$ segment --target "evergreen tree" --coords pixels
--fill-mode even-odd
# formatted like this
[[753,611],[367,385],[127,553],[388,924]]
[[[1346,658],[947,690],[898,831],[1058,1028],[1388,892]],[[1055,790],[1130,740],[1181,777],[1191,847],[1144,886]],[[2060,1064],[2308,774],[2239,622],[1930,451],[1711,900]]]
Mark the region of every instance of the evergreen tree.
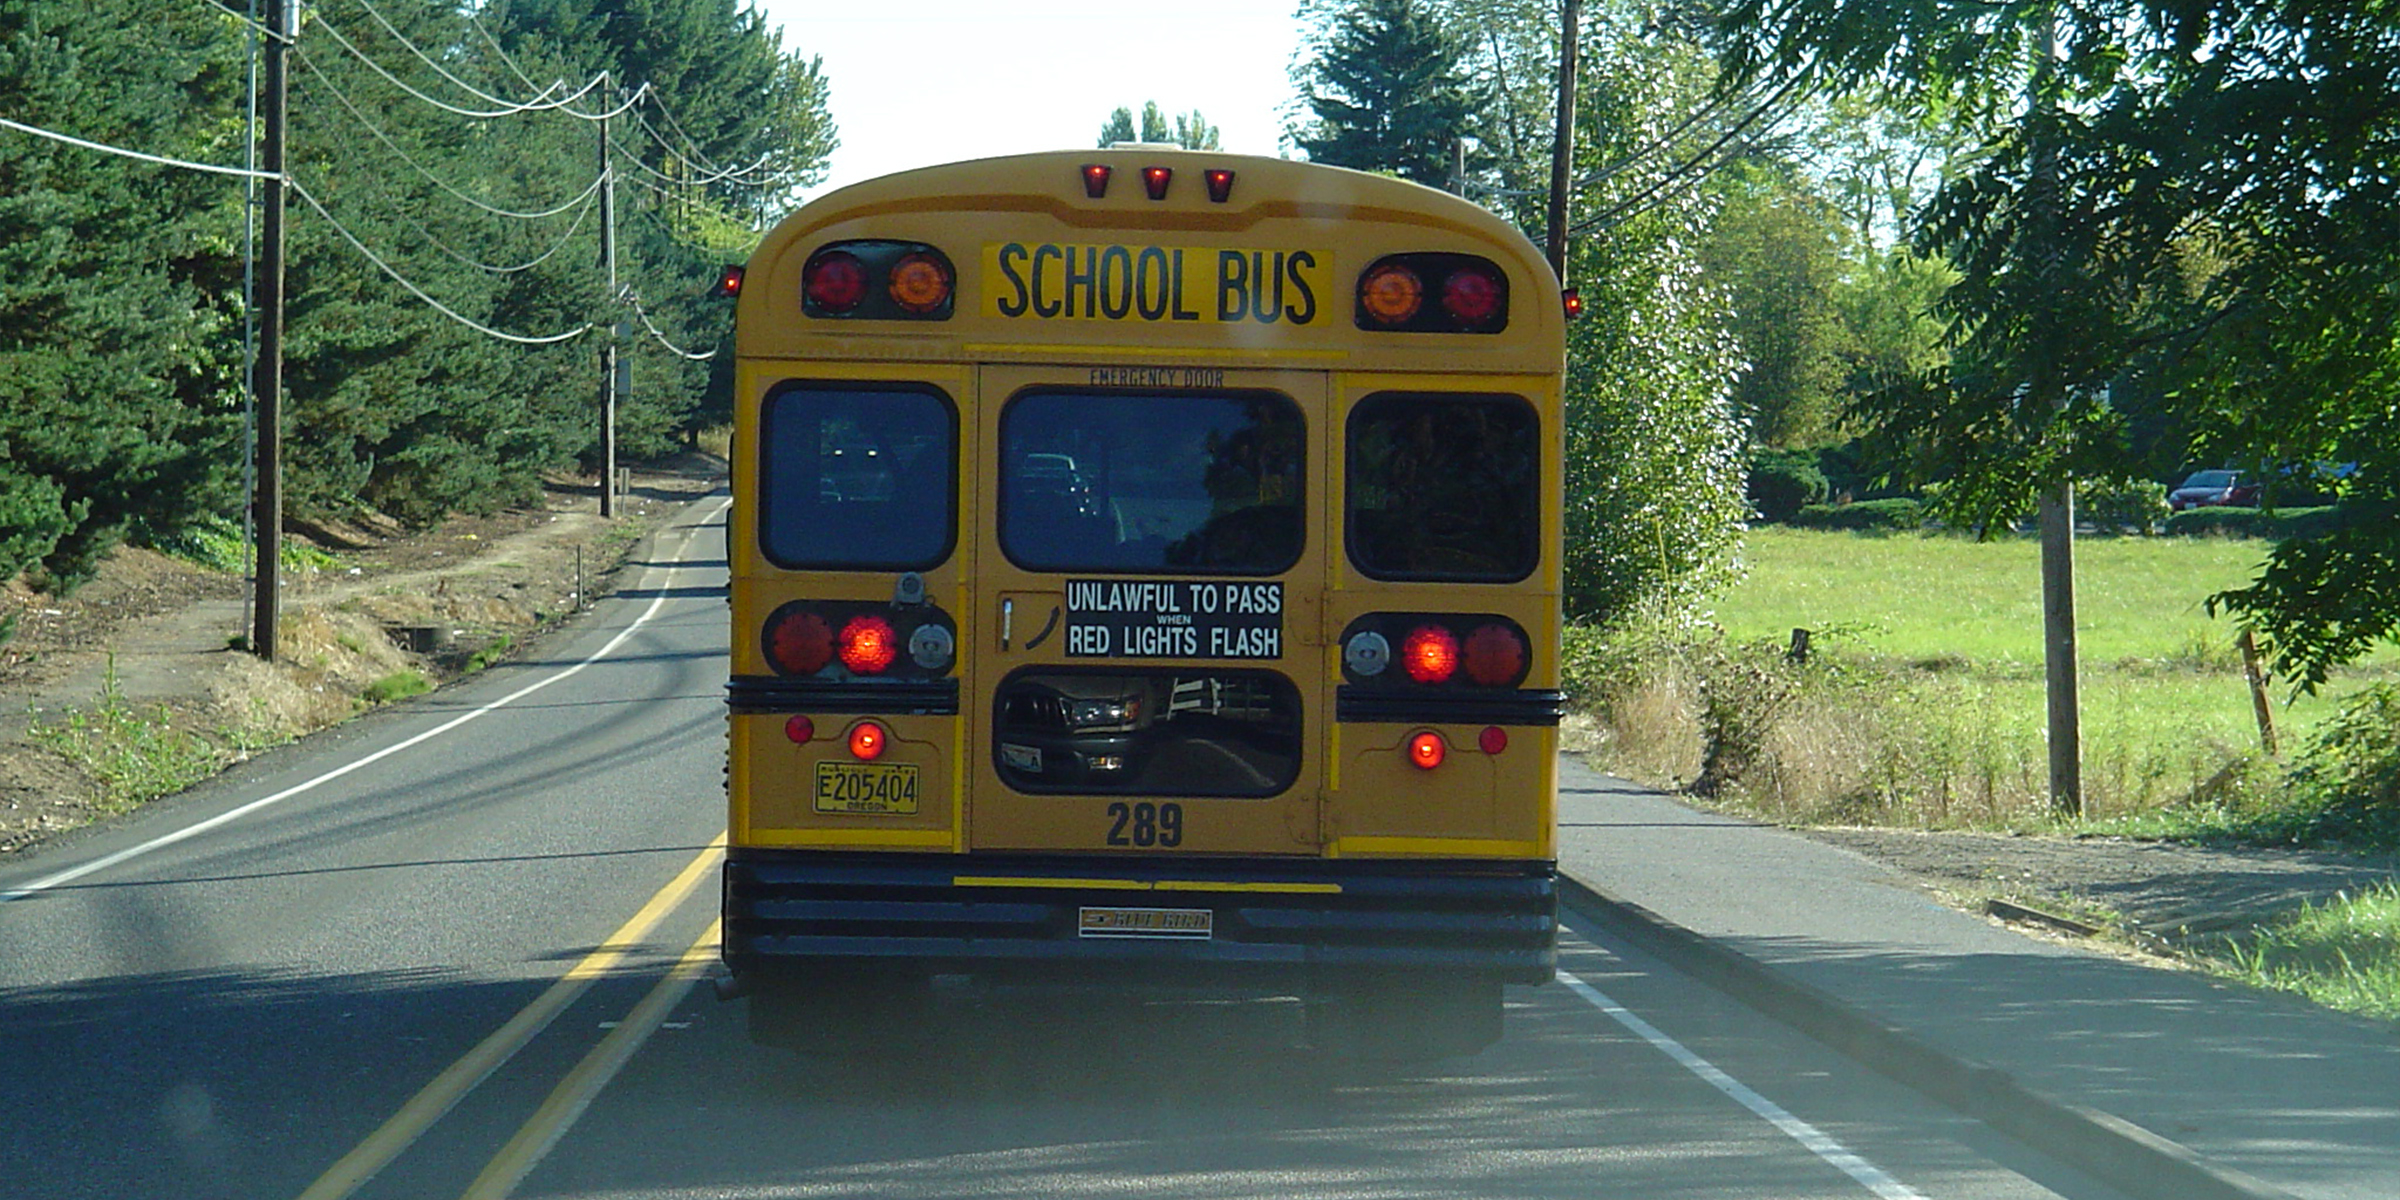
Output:
[[1318,24],[1309,37],[1309,56],[1295,68],[1295,80],[1311,119],[1289,131],[1290,138],[1316,162],[1391,173],[1436,187],[1449,181],[1455,142],[1475,136],[1482,97],[1464,73],[1462,43],[1427,0],[1353,0],[1318,14]]

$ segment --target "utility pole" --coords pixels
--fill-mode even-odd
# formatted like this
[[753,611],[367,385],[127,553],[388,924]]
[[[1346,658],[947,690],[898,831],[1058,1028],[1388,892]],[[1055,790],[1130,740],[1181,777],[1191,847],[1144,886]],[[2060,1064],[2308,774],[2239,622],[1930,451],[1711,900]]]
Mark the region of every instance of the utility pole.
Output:
[[276,659],[278,636],[282,499],[281,348],[285,300],[285,235],[288,53],[297,30],[292,0],[264,0],[264,23],[270,32],[264,43],[261,91],[263,143],[259,168],[269,175],[263,195],[257,304],[259,322],[251,385],[257,413],[254,568],[252,652],[266,662]]
[[[2039,501],[2050,800],[2054,814],[2078,818],[2082,813],[2080,769],[2080,732],[2074,584],[2074,511],[2072,478],[2063,479]],[[2040,115],[2039,142],[2035,148],[2035,187],[2042,189],[2038,213],[2041,261],[2037,272],[2055,271],[2061,251],[2058,226],[2061,211],[2055,139],[2047,127],[2052,104],[2056,53],[2055,12],[2046,9],[2042,14],[2041,58],[2033,73],[2034,111]],[[2044,320],[2050,331],[2043,348],[2053,357],[2039,368],[2050,376],[2051,402],[2062,411],[2068,399],[2055,359],[2058,336],[2055,315]]]
[[[600,351],[601,381],[600,427],[601,436],[599,513],[604,519],[617,516],[616,476],[617,338],[617,322],[612,321]],[[613,166],[611,161],[609,120],[605,116],[597,123],[599,135],[599,165],[602,180],[600,225],[601,263],[606,275],[609,304],[613,307],[619,303],[615,233],[615,198]],[[614,79],[604,75],[601,91],[602,113],[612,112],[616,101]]]
[[1566,279],[1567,211],[1575,116],[1578,32],[1580,21],[1580,0],[1562,0],[1561,52],[1559,66],[1557,124],[1554,146],[1547,220],[1546,256],[1562,286]]

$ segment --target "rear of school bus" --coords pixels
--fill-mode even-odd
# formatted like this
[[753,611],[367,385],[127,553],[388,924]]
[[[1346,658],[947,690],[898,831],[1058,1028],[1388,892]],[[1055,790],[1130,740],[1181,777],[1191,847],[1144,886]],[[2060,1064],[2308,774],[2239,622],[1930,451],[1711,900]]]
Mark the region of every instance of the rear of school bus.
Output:
[[725,959],[761,1042],[797,1041],[825,1013],[897,1012],[936,975],[1302,997],[1323,1045],[1468,1051],[1499,1036],[1500,986],[1553,974],[1562,316],[1557,281],[1519,232],[1480,208],[1416,185],[1334,168],[1204,152],[1125,147],[950,164],[855,185],[807,205],[767,236],[741,281],[731,530],[730,847],[724,878]]

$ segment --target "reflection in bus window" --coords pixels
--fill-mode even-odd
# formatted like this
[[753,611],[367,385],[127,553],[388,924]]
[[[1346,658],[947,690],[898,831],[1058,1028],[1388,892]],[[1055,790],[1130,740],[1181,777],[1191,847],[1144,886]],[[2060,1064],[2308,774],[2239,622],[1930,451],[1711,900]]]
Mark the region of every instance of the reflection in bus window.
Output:
[[1303,542],[1302,482],[1303,426],[1297,407],[1284,397],[1267,393],[1222,394],[1032,392],[1013,398],[1002,419],[1001,542],[1009,557],[1028,569],[1273,574],[1297,561]]
[[847,386],[794,385],[775,392],[767,401],[761,437],[761,546],[768,559],[785,568],[925,569],[945,559],[952,542],[952,483],[955,473],[955,423],[945,399],[927,390],[878,390]]
[[1288,788],[1298,773],[1301,720],[1298,691],[1282,674],[1244,670],[1206,672],[1179,669],[1108,673],[1063,670],[1012,675],[997,691],[994,752],[1003,781],[1019,791],[1216,796],[1268,796]]
[[1357,406],[1350,420],[1346,500],[1349,554],[1360,570],[1375,578],[1507,582],[1528,576],[1539,562],[1539,459],[1535,413],[1517,397],[1385,393],[1369,397]]

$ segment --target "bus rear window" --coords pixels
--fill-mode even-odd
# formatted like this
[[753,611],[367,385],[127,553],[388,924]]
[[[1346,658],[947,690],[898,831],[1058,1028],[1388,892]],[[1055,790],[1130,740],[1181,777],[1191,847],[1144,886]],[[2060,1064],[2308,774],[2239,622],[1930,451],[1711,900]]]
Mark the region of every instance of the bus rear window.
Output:
[[1539,563],[1539,452],[1535,411],[1518,397],[1387,393],[1368,397],[1354,409],[1349,422],[1346,511],[1349,554],[1359,570],[1375,579],[1510,582],[1528,577]]
[[850,384],[798,384],[778,389],[766,401],[761,437],[760,549],[771,562],[786,569],[923,570],[947,559],[954,541],[956,421],[946,397],[927,388],[889,388]]
[[1093,393],[1035,390],[1012,398],[1001,421],[1000,544],[1012,560],[1031,570],[1275,574],[1296,563],[1304,541],[1303,488],[1304,426],[1292,401],[1274,393]]

